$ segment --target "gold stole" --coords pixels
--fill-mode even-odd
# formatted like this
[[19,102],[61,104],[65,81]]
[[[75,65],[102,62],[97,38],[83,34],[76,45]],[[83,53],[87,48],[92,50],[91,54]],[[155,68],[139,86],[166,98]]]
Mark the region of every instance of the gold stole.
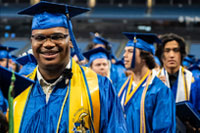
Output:
[[[79,130],[86,130],[83,128],[86,128],[92,130],[92,128],[95,132],[99,132],[100,120],[100,99],[99,92],[98,79],[96,73],[89,69],[90,68],[83,67],[83,72],[81,69],[79,65],[75,63],[75,62],[72,58],[72,71],[73,75],[69,85],[70,86],[66,94],[60,113],[60,115],[57,126],[57,132],[59,131],[59,127],[62,116],[65,103],[69,94],[69,122],[68,132],[73,132],[74,129]],[[14,131],[17,133],[19,132],[19,130],[21,122],[21,118],[23,117],[23,113],[25,106],[27,100],[31,90],[32,86],[30,86],[30,87],[23,91],[20,95],[15,98],[14,103]],[[33,80],[35,79],[37,69],[35,69],[28,77]],[[79,127],[76,127],[77,122],[79,125]],[[84,81],[87,80],[87,82]],[[83,124],[85,125],[80,125]]]
[[142,84],[147,77],[146,85],[142,93],[142,95],[140,105],[140,133],[146,133],[146,129],[145,116],[145,99],[146,93],[148,89],[149,84],[152,78],[152,72],[148,70],[144,77],[141,80],[137,86],[131,91],[131,88],[133,80],[133,75],[126,80],[126,82],[125,82],[120,90],[119,94],[118,92],[118,97],[120,97],[124,91],[124,89],[128,87],[126,94],[126,98],[123,106],[126,106],[129,101],[130,101],[137,90]]

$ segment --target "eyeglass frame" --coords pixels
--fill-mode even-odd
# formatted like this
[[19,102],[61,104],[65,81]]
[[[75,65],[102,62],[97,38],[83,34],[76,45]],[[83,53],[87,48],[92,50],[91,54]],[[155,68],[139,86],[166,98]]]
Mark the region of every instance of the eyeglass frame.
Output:
[[[54,33],[49,35],[39,34],[31,35],[31,39],[32,37],[36,42],[41,43],[43,43],[47,41],[47,39],[50,39],[51,42],[56,43],[60,43],[60,41],[63,41],[65,39],[69,36],[68,34],[58,33]],[[53,39],[51,38],[56,36],[54,35],[61,35],[64,37],[59,38],[56,40],[57,39]],[[42,40],[37,39],[35,38],[40,36],[45,38]]]

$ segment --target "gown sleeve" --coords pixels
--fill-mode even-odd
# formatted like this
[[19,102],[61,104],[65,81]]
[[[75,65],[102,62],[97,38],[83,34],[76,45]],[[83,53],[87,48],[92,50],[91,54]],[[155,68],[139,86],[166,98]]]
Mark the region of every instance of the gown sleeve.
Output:
[[118,133],[117,132],[121,133],[126,132],[126,123],[124,118],[122,109],[118,98],[114,88],[109,80],[105,77],[100,76],[98,75],[99,88],[100,92],[100,104],[101,109],[100,124],[100,132],[109,132],[107,133],[114,132]]
[[175,103],[173,95],[171,90],[161,82],[160,82],[156,84],[155,87],[160,88],[160,92],[159,90],[156,97],[156,103],[154,111],[153,116],[152,124],[153,132],[163,132],[172,133],[176,132],[176,118]]

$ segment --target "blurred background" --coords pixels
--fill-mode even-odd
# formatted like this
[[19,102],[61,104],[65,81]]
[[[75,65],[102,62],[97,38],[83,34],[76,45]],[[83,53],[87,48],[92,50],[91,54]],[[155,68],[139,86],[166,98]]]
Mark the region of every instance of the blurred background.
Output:
[[[89,32],[97,32],[106,39],[111,42],[113,50],[117,57],[121,57],[123,49],[125,44],[128,40],[122,34],[122,32],[141,32],[162,34],[172,32],[184,37],[187,42],[187,48],[188,54],[194,54],[199,59],[200,57],[200,0],[47,0],[45,1],[53,2],[62,3],[79,6],[87,7],[91,8],[91,11],[85,14],[73,18],[73,30],[78,44],[82,52],[86,50],[87,45],[92,42],[92,39]],[[31,30],[31,22],[32,18],[27,16],[17,15],[17,12],[22,9],[40,1],[38,0],[0,0],[0,43],[7,46],[12,46],[20,48],[12,53],[17,56],[21,54],[31,48],[30,40]]]

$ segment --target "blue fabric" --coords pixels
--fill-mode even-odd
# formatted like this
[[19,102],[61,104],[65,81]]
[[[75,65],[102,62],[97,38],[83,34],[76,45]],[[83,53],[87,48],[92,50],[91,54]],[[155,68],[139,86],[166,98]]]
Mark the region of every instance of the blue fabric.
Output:
[[5,114],[6,114],[8,106],[8,102],[6,98],[4,97],[2,92],[0,87],[0,111],[1,111]]
[[193,76],[196,80],[200,78],[200,66],[199,66],[195,64],[196,65],[194,65],[188,69],[192,72]]
[[0,59],[6,58],[11,59],[11,57],[10,53],[5,50],[0,50]]
[[117,94],[115,90],[109,80],[105,77],[98,75],[100,91],[101,112],[100,122],[100,132],[105,133],[120,133],[127,132],[126,129],[126,123],[123,116],[123,112],[121,107],[120,102],[117,96]]
[[29,62],[29,63],[26,64],[20,69],[19,74],[22,75],[27,75],[31,73],[32,71],[33,73],[33,71],[37,65],[34,63]]
[[158,64],[160,67],[161,65],[159,58],[156,56],[154,56],[154,59],[157,65]]
[[[153,84],[150,84],[146,94],[145,103],[146,132],[150,133],[151,132],[166,132],[173,133],[176,131],[175,116],[175,104],[174,100],[173,95],[169,88],[168,88],[162,83],[163,82],[156,77],[155,77],[152,83]],[[139,133],[140,131],[140,106],[141,98],[144,87],[140,87],[136,93],[134,95],[131,100],[124,108],[124,112],[126,116],[126,120],[128,132],[133,133]]]
[[[56,128],[60,111],[64,97],[65,94],[67,90],[65,83],[62,81],[56,85],[49,99],[49,101],[46,105],[46,97],[38,81],[37,81],[35,85],[34,86],[27,104],[22,121],[22,124],[20,132],[27,132],[31,133],[40,132],[47,133],[56,131]],[[123,117],[123,114],[119,100],[113,87],[109,80],[106,78],[98,75],[98,79],[100,92],[100,105],[101,109],[100,116],[100,132],[117,132],[121,133],[126,131],[126,123]],[[66,132],[68,125],[69,99],[70,101],[69,96],[68,97],[63,113],[60,125],[59,132],[62,133]]]
[[190,101],[196,109],[200,112],[200,79],[196,80],[192,85],[191,88],[190,97]]
[[117,87],[119,83],[120,79],[122,79],[126,77],[125,72],[126,70],[124,66],[123,68],[123,66],[119,64],[120,65],[112,64],[111,63],[110,74],[110,78],[112,81],[112,85],[113,83],[114,88],[118,88]]
[[[146,42],[141,39],[135,39],[137,40],[135,48],[138,48],[145,51],[149,52],[153,54],[155,53],[155,49],[154,51],[152,48],[153,45]],[[127,41],[129,42],[125,45],[128,47],[129,46],[134,47],[134,43],[133,40],[129,40],[131,41]]]
[[92,54],[89,59],[89,64],[88,62],[89,66],[94,60],[99,59],[103,59],[101,58],[109,60],[108,59],[108,58],[106,54],[101,52],[97,52],[99,53]]
[[67,19],[65,14],[57,13],[51,14],[53,13],[44,12],[39,14],[38,14],[34,16],[32,23],[32,30],[39,29],[46,29],[56,27],[61,27],[68,28],[67,23]]
[[95,36],[93,39],[93,43],[96,44],[100,44],[105,45],[109,44],[109,42],[103,38],[98,36]]

